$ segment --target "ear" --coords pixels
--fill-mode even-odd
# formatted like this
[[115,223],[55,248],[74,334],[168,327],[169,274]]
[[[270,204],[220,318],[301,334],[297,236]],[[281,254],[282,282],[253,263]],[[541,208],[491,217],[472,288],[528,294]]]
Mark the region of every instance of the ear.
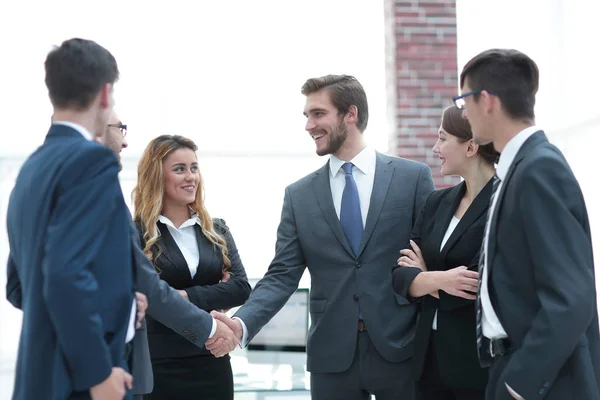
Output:
[[349,123],[357,124],[358,120],[358,109],[355,105],[351,105],[349,108],[347,113],[345,117],[346,118],[346,122]]
[[99,94],[100,106],[104,109],[109,108],[113,106],[112,91],[113,93],[113,85],[109,83],[105,83],[102,87]]
[[467,157],[472,157],[476,155],[478,151],[479,145],[475,143],[476,142],[472,139],[471,138],[468,142],[466,152],[467,150]]
[[490,94],[487,90],[483,90],[480,94],[480,101],[483,105],[485,113],[491,113],[495,108],[500,106],[499,98],[497,96]]

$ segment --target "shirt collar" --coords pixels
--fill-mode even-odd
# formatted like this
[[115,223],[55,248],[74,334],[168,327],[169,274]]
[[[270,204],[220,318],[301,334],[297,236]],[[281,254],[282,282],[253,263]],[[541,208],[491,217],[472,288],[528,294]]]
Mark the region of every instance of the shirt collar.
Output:
[[513,137],[506,145],[502,151],[496,171],[497,175],[500,180],[504,180],[513,161],[521,147],[527,139],[540,129],[534,125],[523,130]]
[[193,214],[188,220],[181,224],[180,228],[175,228],[175,227],[172,221],[168,218],[162,215],[159,215],[158,220],[160,222],[177,230],[178,229],[182,229],[196,224],[201,225],[199,217],[195,214]]
[[58,125],[62,125],[67,126],[79,132],[82,136],[88,140],[92,140],[94,138],[93,137],[88,130],[84,127],[78,124],[73,123],[68,121],[54,121],[53,124]]
[[[366,175],[370,174],[374,169],[376,161],[376,153],[374,149],[367,146],[350,161],[359,171]],[[338,173],[342,166],[345,162],[332,154],[330,157],[330,164],[329,162],[331,177],[335,177]]]

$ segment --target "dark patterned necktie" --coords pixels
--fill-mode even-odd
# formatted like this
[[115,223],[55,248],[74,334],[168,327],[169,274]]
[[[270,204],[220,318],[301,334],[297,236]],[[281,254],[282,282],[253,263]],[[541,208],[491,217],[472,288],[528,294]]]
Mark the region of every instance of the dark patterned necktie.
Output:
[[478,288],[476,302],[476,325],[477,343],[478,349],[481,348],[481,343],[483,338],[482,327],[482,314],[481,291],[482,281],[486,258],[485,245],[487,240],[489,243],[489,238],[492,213],[492,208],[494,200],[500,181],[497,175],[494,175],[492,192],[490,200],[490,205],[488,209],[487,219],[485,229],[484,238],[481,246],[479,264],[479,275]]

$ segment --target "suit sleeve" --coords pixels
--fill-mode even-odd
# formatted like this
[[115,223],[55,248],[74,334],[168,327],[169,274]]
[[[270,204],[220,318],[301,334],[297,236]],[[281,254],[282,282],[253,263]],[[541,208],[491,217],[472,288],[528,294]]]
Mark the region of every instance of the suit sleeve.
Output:
[[[104,219],[116,211],[118,206],[125,207],[117,176],[119,168],[114,154],[106,148],[94,146],[80,151],[76,157],[65,165],[65,181],[55,194],[53,211],[48,224],[45,252],[42,262],[43,284],[43,296],[62,351],[69,366],[74,390],[86,390],[103,381],[110,375],[113,364],[104,335],[103,322],[99,314],[102,295],[92,270],[97,255],[106,250],[100,245],[108,234],[109,224],[103,223]],[[109,251],[127,253],[124,249],[114,248]],[[125,247],[131,244],[123,243]]]
[[[395,293],[411,301],[416,300],[408,294],[409,287],[418,274],[422,272],[419,268],[413,267],[403,267],[395,265],[392,270],[392,285]],[[421,244],[421,236],[423,224],[426,216],[429,200],[432,197],[430,192],[428,196],[420,208],[418,216],[411,233],[411,238],[420,248]],[[411,248],[408,243],[406,248]]]
[[413,217],[413,228],[416,224],[416,220],[421,214],[421,210],[425,205],[427,200],[431,194],[435,189],[431,172],[431,170],[427,165],[423,165],[419,173],[419,177],[417,181],[417,185],[415,193],[415,197],[413,215],[417,217]]
[[15,307],[22,310],[22,292],[20,278],[19,280],[17,269],[14,260],[9,253],[7,268],[7,279],[6,292],[7,300]]
[[132,226],[131,233],[134,245],[134,253],[137,270],[137,286],[139,291],[147,295],[148,303],[147,314],[173,330],[199,347],[203,347],[211,332],[213,321],[212,317],[204,311],[199,309],[187,300],[160,278],[154,267],[142,250],[137,230]]
[[547,382],[551,387],[560,370],[565,364],[592,320],[594,314],[595,292],[591,239],[582,223],[587,217],[584,201],[578,184],[563,160],[555,156],[538,159],[534,168],[524,168],[522,179],[519,183],[519,190],[523,191],[518,204],[522,218],[531,258],[536,293],[539,303],[539,311],[532,321],[521,345],[515,351],[504,371],[502,378],[513,390],[528,400],[544,398],[538,391],[543,382]]
[[209,311],[221,309],[229,309],[244,304],[250,295],[251,288],[234,240],[230,231],[223,220],[216,220],[216,225],[218,230],[222,230],[222,234],[227,244],[229,258],[231,262],[230,277],[228,281],[219,283],[212,285],[203,285],[195,286],[185,289],[191,302],[198,307],[204,310]]
[[[458,308],[465,306],[474,306],[475,300],[466,299],[456,296],[451,295],[440,289],[439,294],[439,308],[445,310],[450,310]],[[478,272],[480,255],[480,250],[478,250],[476,254],[471,261],[468,266],[468,270],[474,271]],[[481,247],[479,243],[475,244]]]
[[306,266],[304,255],[298,236],[289,186],[285,193],[281,219],[277,232],[276,253],[265,276],[257,283],[246,304],[239,309],[235,316],[242,320],[247,328],[249,341],[271,320],[284,305],[297,288]]

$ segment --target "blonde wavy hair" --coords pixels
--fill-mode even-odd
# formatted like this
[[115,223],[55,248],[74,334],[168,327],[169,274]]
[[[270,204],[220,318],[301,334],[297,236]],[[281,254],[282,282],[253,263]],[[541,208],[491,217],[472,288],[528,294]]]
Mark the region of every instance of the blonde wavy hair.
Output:
[[[178,135],[161,135],[150,142],[144,151],[138,165],[138,179],[132,193],[132,198],[134,206],[134,219],[141,227],[143,232],[144,254],[154,263],[162,252],[157,243],[160,233],[156,223],[162,211],[163,206],[164,186],[163,161],[172,152],[181,148],[186,148],[196,152],[198,147],[192,140]],[[202,233],[213,245],[221,251],[223,257],[224,271],[228,271],[232,265],[228,255],[227,243],[224,238],[215,231],[213,221],[204,205],[204,191],[201,173],[195,200],[188,207],[199,216]]]

